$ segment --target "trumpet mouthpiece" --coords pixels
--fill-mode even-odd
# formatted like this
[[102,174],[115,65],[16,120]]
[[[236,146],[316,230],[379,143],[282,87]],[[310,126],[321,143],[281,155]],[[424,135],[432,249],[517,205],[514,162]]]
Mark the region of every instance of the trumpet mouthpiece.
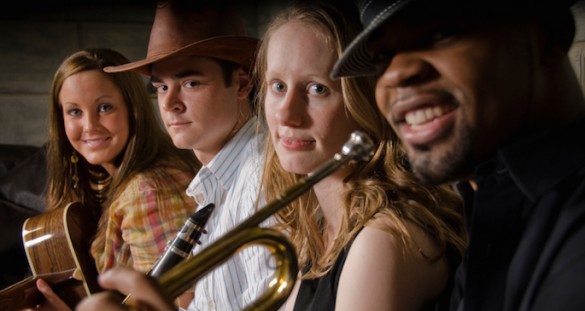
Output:
[[359,161],[368,161],[373,156],[374,148],[374,144],[372,140],[368,135],[363,132],[359,131],[353,131],[349,139],[342,148],[341,153],[342,156],[350,158],[350,160]]

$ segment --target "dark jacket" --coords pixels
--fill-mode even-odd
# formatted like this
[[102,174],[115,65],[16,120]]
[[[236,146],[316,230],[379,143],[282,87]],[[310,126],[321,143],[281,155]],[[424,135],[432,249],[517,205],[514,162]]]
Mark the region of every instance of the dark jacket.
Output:
[[452,297],[452,310],[504,310],[508,311],[525,310],[585,310],[585,119],[572,124],[544,131],[498,151],[497,156],[477,167],[476,174],[477,191],[470,195],[468,186],[460,185],[459,189],[466,192],[466,215],[470,236],[470,244],[461,267],[457,272],[455,290]]

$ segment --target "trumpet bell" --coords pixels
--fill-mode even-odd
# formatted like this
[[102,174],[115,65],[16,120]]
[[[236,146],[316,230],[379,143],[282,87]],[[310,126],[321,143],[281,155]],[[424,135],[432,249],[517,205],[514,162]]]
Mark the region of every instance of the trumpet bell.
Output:
[[180,263],[160,277],[159,281],[162,287],[170,297],[176,297],[188,289],[209,272],[245,248],[254,245],[261,245],[270,251],[275,261],[275,272],[274,277],[267,290],[243,310],[277,310],[286,300],[294,286],[298,269],[295,248],[283,234],[274,229],[254,227],[241,230],[231,235],[227,235],[213,243],[213,247],[206,248],[198,255]]

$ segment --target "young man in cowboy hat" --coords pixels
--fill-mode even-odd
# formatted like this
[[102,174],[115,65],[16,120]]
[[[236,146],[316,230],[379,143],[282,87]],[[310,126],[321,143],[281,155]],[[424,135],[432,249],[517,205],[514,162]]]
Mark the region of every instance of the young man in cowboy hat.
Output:
[[[207,224],[206,232],[201,238],[202,248],[210,244],[255,212],[262,168],[263,134],[259,129],[250,97],[253,85],[249,72],[253,62],[258,40],[246,36],[242,20],[228,9],[201,5],[198,1],[177,1],[158,2],[150,37],[146,59],[115,67],[107,67],[104,71],[113,72],[132,70],[149,76],[156,91],[162,120],[175,145],[181,148],[192,149],[203,166],[188,188],[187,193],[194,198],[201,207],[213,202],[216,207]],[[193,299],[187,310],[238,310],[252,302],[265,291],[274,272],[269,266],[270,254],[264,248],[257,246],[246,248],[197,282]]]
[[422,0],[371,0],[362,5],[362,18],[365,28],[345,52],[331,74],[335,77],[377,74],[376,98],[378,105],[403,142],[415,173],[423,180],[434,184],[461,181],[459,187],[465,194],[470,243],[464,261],[457,274],[451,310],[585,310],[585,120],[585,103],[582,92],[567,56],[575,30],[569,1],[559,0],[540,1]]

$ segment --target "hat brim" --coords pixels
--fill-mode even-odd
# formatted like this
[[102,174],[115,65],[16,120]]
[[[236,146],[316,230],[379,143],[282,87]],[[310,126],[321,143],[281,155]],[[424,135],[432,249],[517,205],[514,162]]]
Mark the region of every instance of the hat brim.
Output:
[[356,37],[348,46],[340,58],[334,66],[331,73],[331,78],[336,79],[343,77],[352,77],[372,75],[376,72],[372,56],[368,50],[368,40],[371,34],[381,25],[387,21],[390,17],[394,15],[412,0],[404,0],[402,1],[396,1],[384,9],[376,16],[372,20]]
[[[396,0],[384,8],[372,8],[380,11],[348,46],[340,58],[334,66],[330,74],[331,78],[336,79],[343,77],[353,77],[371,75],[376,74],[375,63],[373,57],[368,49],[368,41],[373,32],[392,17],[401,11],[408,4],[414,2],[422,2],[411,0]],[[503,5],[504,1],[473,1],[459,0],[435,2],[434,0],[428,0],[427,3],[438,5],[446,12],[452,12],[451,8],[458,8],[462,12],[466,11],[487,12],[491,10],[495,12],[516,10],[524,12],[528,9],[534,12],[548,12],[552,9],[564,8],[569,8],[577,1],[571,0],[534,1],[528,0],[516,1],[514,6]],[[374,1],[369,1],[364,10],[372,9],[368,7]],[[435,12],[427,6],[426,11]]]
[[150,56],[145,59],[117,66],[109,66],[104,68],[105,72],[111,73],[127,71],[134,71],[148,76],[152,75],[150,65],[173,56],[193,56],[208,57],[225,60],[239,64],[246,68],[250,68],[254,61],[255,55],[259,40],[251,37],[237,36],[222,36],[218,37],[214,37],[193,43],[182,48],[166,53]]

